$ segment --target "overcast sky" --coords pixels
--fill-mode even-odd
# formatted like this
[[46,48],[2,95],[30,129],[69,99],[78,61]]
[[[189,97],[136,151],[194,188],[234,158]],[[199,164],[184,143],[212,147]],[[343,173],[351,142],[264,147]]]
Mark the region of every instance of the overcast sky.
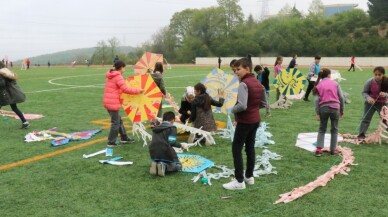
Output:
[[[113,37],[117,37],[123,45],[136,46],[150,39],[151,35],[164,26],[168,25],[173,14],[187,8],[199,8],[217,5],[217,0],[100,0],[0,0],[0,59],[8,55],[9,60],[13,60],[77,48],[94,47],[99,40],[106,40]],[[269,0],[269,6],[270,14],[276,14],[286,3],[293,5],[296,1],[296,7],[300,10],[306,12],[312,0],[299,0],[295,1],[283,0]],[[240,0],[240,4],[246,16],[251,14],[256,18],[260,17],[261,7],[261,0]],[[323,4],[357,3],[361,9],[367,10],[367,0],[323,0]]]

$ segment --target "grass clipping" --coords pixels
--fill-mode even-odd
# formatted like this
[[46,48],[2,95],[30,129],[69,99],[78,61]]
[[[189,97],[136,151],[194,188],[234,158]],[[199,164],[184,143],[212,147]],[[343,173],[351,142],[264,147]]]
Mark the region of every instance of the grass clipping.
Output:
[[320,176],[314,181],[307,184],[307,185],[296,188],[289,192],[280,195],[280,199],[275,202],[275,204],[282,203],[287,203],[297,199],[303,196],[308,193],[312,192],[315,188],[326,186],[329,181],[333,179],[335,175],[340,173],[347,176],[350,170],[349,165],[355,165],[354,162],[355,159],[353,155],[353,152],[350,148],[338,146],[338,150],[341,154],[343,158],[341,163],[332,167],[329,171],[324,174]]

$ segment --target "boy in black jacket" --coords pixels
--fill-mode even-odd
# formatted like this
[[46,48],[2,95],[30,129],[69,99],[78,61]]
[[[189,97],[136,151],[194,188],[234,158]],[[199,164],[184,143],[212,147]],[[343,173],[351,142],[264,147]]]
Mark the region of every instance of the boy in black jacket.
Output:
[[150,171],[151,175],[165,176],[165,172],[173,172],[182,170],[182,166],[179,160],[175,151],[172,146],[179,148],[186,148],[184,145],[176,142],[177,128],[173,124],[175,120],[175,114],[170,111],[163,114],[163,122],[159,125],[155,126],[152,130],[153,131],[151,143],[149,147],[150,156],[152,161]]
[[257,75],[257,78],[265,88],[266,104],[266,115],[267,117],[271,115],[270,111],[269,96],[270,89],[269,82],[269,76],[270,72],[268,68],[266,67],[265,66],[263,71],[263,67],[259,65],[256,65],[254,69]]

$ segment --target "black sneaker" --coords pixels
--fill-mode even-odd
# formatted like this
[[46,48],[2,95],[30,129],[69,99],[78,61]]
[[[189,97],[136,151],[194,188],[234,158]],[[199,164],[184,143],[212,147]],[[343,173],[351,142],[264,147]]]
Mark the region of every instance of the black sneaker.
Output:
[[107,147],[117,147],[120,146],[116,143],[114,143],[108,142]]
[[122,138],[120,142],[120,143],[124,144],[129,143],[134,143],[135,141],[135,140],[128,137],[124,138]]
[[307,102],[310,102],[310,100],[306,98],[302,99]]
[[22,123],[21,129],[25,129],[29,127],[30,125],[30,123],[29,122],[26,122]]

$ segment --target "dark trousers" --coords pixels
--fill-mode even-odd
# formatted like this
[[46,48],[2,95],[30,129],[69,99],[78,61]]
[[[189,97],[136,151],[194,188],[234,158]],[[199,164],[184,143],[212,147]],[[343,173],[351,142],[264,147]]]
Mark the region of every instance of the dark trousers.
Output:
[[350,68],[347,70],[350,71],[353,67],[353,71],[355,71],[355,65],[353,64],[351,64]]
[[119,133],[121,137],[123,139],[125,139],[127,136],[126,131],[124,126],[120,114],[119,116],[119,111],[112,111],[108,110],[108,112],[111,118],[111,127],[110,132],[108,138],[108,142],[111,143],[115,143],[118,136]]
[[308,80],[309,83],[306,91],[305,96],[305,97],[303,98],[308,99],[309,95],[314,87],[315,85],[315,81],[312,81]]
[[367,130],[368,130],[370,123],[375,112],[377,112],[379,116],[380,114],[380,112],[384,104],[380,103],[375,103],[374,105],[367,103],[365,103],[364,108],[364,115],[362,121],[360,125],[359,133],[358,137],[363,138],[365,138]]
[[317,140],[317,147],[323,148],[324,147],[324,143],[325,133],[326,133],[328,120],[330,119],[331,123],[331,135],[330,150],[333,151],[336,149],[338,134],[338,125],[340,113],[341,112],[337,109],[331,108],[324,106],[326,107],[321,107],[319,112],[320,116],[320,125]]
[[255,149],[254,144],[255,146],[256,132],[259,124],[247,124],[237,123],[236,127],[233,141],[232,146],[232,151],[234,163],[235,171],[235,177],[239,183],[244,182],[244,176],[243,172],[244,170],[242,154],[242,150],[245,142],[245,150],[247,158],[246,161],[246,166],[245,177],[249,178],[253,176],[253,172],[255,164]]
[[23,114],[18,108],[16,104],[10,104],[11,108],[15,114],[19,117],[22,122],[22,123],[26,122],[26,120]]

